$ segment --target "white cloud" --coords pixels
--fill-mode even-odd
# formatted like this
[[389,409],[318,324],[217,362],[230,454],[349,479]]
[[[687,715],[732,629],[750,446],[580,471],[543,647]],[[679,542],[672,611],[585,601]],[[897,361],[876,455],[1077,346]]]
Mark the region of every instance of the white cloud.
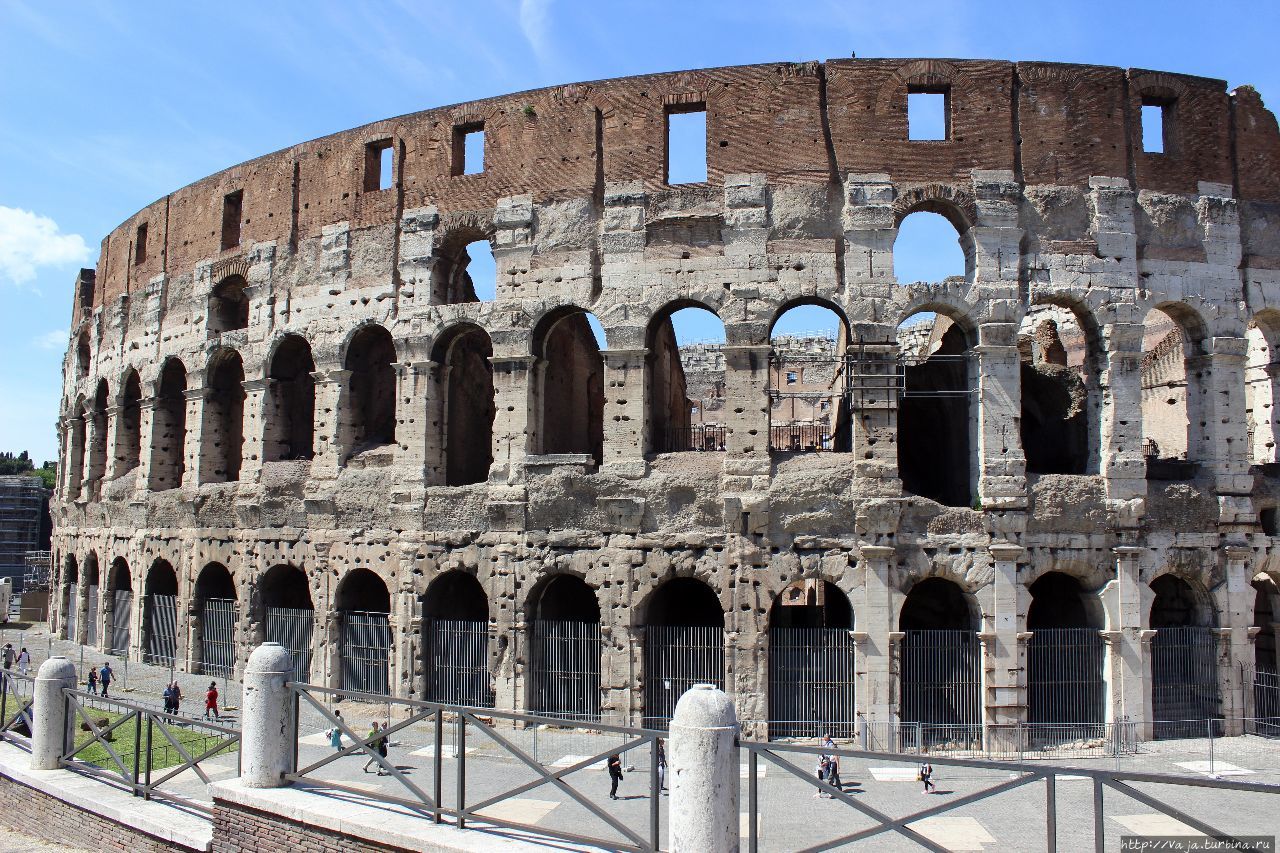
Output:
[[548,36],[548,16],[551,0],[520,0],[519,13],[520,29],[539,61],[545,63],[552,57]]
[[14,284],[23,284],[36,278],[37,267],[63,267],[87,262],[90,256],[89,249],[82,237],[76,234],[60,234],[58,224],[51,219],[26,210],[0,206],[0,283],[7,281]]
[[69,330],[65,328],[51,330],[43,334],[39,335],[32,340],[32,344],[38,349],[55,351],[65,349],[68,341]]

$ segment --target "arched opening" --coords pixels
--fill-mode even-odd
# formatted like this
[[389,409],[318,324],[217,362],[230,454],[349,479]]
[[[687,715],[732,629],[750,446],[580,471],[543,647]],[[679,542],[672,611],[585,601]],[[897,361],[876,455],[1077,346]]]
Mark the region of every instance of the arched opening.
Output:
[[497,270],[491,244],[479,229],[468,229],[463,233],[451,235],[436,252],[436,262],[432,272],[432,293],[434,304],[452,304],[495,301],[497,294]]
[[265,640],[278,643],[290,652],[294,666],[294,680],[310,681],[314,624],[314,608],[306,575],[302,569],[288,564],[279,564],[272,567],[263,575],[259,585],[262,605],[264,610]]
[[452,486],[486,482],[492,462],[492,437],[495,412],[491,340],[486,332],[476,326],[465,324],[454,328],[437,344],[435,359],[442,367],[439,380],[442,385],[445,410],[441,427],[445,466],[445,483]]
[[830,303],[814,300],[796,303],[779,314],[770,331],[771,352],[769,375],[770,418],[769,445],[771,452],[796,453],[826,451],[847,452],[851,450],[848,349],[849,345],[848,324]]
[[1202,360],[1203,324],[1187,306],[1174,304],[1151,309],[1144,319],[1143,357],[1140,370],[1141,384],[1143,453],[1147,461],[1147,478],[1157,480],[1185,480],[1195,476],[1203,439]]
[[239,480],[243,448],[244,386],[244,372],[241,356],[235,350],[223,350],[213,358],[209,373],[209,389],[205,401],[202,463],[203,469],[202,482],[233,482]]
[[970,596],[955,582],[932,576],[916,583],[908,593],[899,617],[899,628],[904,634],[901,644],[899,717],[903,724],[901,747],[980,748],[982,742],[981,653],[976,633],[977,621]]
[[107,412],[110,402],[108,384],[105,379],[99,381],[87,419],[85,465],[85,480],[100,484],[106,473],[107,445]]
[[177,605],[178,584],[176,572],[167,560],[156,559],[148,572],[144,587],[143,656],[144,662],[159,666],[172,667],[176,665]]
[[226,679],[233,678],[236,659],[237,631],[239,616],[237,596],[234,581],[227,567],[217,561],[204,565],[197,578],[195,588],[195,609],[198,616],[194,626],[199,633],[192,644],[200,653],[199,673]]
[[[1258,630],[1254,643],[1254,674],[1252,690],[1252,711],[1247,716],[1254,718],[1251,733],[1274,738],[1280,736],[1280,674],[1278,670],[1276,624],[1277,617],[1280,613],[1280,587],[1272,576],[1263,574],[1255,578],[1253,582],[1255,593],[1253,624]],[[1246,732],[1251,730],[1246,722]]]
[[220,333],[247,328],[249,322],[250,304],[247,292],[247,281],[239,275],[231,275],[222,280],[213,290],[209,300],[207,329],[211,332]]
[[939,283],[950,278],[964,278],[969,274],[972,263],[972,241],[941,213],[918,209],[903,218],[899,224],[893,248],[894,279],[901,285],[913,283]]
[[344,576],[337,589],[335,599],[339,629],[340,686],[344,689],[379,695],[390,695],[389,662],[391,643],[391,629],[389,624],[390,596],[386,584],[380,576],[367,569],[355,569]]
[[165,364],[161,376],[159,390],[153,412],[151,486],[156,491],[180,487],[185,470],[186,404],[185,394],[187,389],[186,372],[182,362],[176,359],[169,359]]
[[1090,320],[1069,309],[1053,305],[1035,306],[1023,320],[1018,339],[1020,360],[1021,406],[1020,436],[1026,460],[1027,474],[1080,474],[1097,473],[1096,418],[1098,407],[1097,331]]
[[1038,746],[1065,741],[1102,737],[1106,710],[1106,694],[1103,676],[1105,649],[1101,633],[1104,623],[1101,604],[1096,595],[1086,595],[1076,578],[1061,572],[1049,572],[1038,578],[1029,588],[1032,599],[1027,616],[1027,630],[1032,633],[1028,646],[1028,721],[1043,729],[1030,732],[1031,743]]
[[692,451],[724,451],[726,446],[723,414],[725,370],[722,347],[725,340],[724,325],[715,313],[695,303],[674,303],[655,315],[648,328],[646,367],[649,412],[648,439],[650,451],[656,453]]
[[84,590],[85,608],[85,615],[82,644],[93,647],[97,647],[99,641],[100,605],[99,589],[100,585],[100,572],[97,554],[91,551],[85,559],[82,586]]
[[348,347],[344,366],[350,373],[350,388],[349,403],[351,438],[350,445],[354,452],[393,443],[395,439],[396,413],[396,353],[391,334],[379,325],[366,325],[353,336]]
[[975,504],[977,463],[975,457],[976,414],[973,399],[976,386],[976,365],[972,357],[972,339],[965,327],[946,315],[918,311],[900,324],[896,333],[900,360],[904,367],[904,383],[898,410],[897,461],[904,490],[948,506],[969,507]]
[[76,368],[77,374],[80,378],[84,378],[88,376],[90,372],[92,364],[92,358],[89,333],[87,329],[80,334],[77,342],[76,359]]
[[1207,720],[1221,718],[1221,703],[1218,675],[1218,637],[1214,628],[1216,617],[1207,593],[1177,575],[1165,573],[1149,584],[1155,594],[1150,613],[1150,628],[1155,630],[1151,648],[1153,734],[1157,739],[1203,737]]
[[79,577],[78,564],[73,554],[66,554],[62,575],[62,603],[61,610],[63,617],[63,622],[61,635],[63,639],[73,640],[77,638],[78,623],[77,618],[79,591]]
[[854,737],[857,733],[855,682],[855,648],[852,635],[854,624],[852,608],[846,595],[832,582],[806,578],[790,584],[774,600],[769,613],[769,737]]
[[423,661],[423,697],[426,701],[480,707],[493,707],[495,697],[489,662],[489,610],[487,598],[478,580],[468,573],[456,570],[443,573],[431,583],[422,599]]
[[104,651],[110,654],[123,656],[128,654],[131,641],[132,594],[132,578],[127,561],[122,557],[118,557],[113,560],[109,574],[107,595],[103,603]]
[[115,455],[115,472],[121,475],[139,466],[140,458],[141,385],[137,371],[130,370],[126,376],[118,414]]
[[566,307],[544,318],[534,336],[539,405],[535,446],[540,454],[570,454],[591,456],[598,465],[603,457],[604,366],[599,343],[592,325],[593,315],[575,307]]
[[1246,331],[1247,348],[1245,365],[1246,409],[1251,463],[1263,465],[1280,461],[1277,451],[1277,427],[1280,422],[1277,410],[1277,379],[1280,375],[1280,359],[1276,358],[1273,342],[1280,340],[1280,317],[1270,312],[1254,317]]
[[644,723],[646,727],[664,729],[668,726],[680,696],[696,683],[711,683],[723,689],[725,682],[724,655],[724,633],[725,615],[717,595],[707,584],[693,578],[681,577],[666,581],[653,592],[645,608],[644,645]]
[[530,597],[528,620],[531,641],[529,707],[532,712],[574,719],[598,719],[600,707],[600,668],[601,654],[600,609],[594,590],[577,576],[557,575],[548,579]]
[[314,450],[315,367],[310,344],[301,336],[289,334],[284,337],[273,354],[268,373],[268,405],[264,453],[266,462],[313,458]]

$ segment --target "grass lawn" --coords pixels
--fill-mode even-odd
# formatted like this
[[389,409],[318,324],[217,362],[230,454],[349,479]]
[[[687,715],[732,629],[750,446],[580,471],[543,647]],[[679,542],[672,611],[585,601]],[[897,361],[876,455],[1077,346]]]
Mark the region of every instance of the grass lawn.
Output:
[[[145,773],[148,724],[151,728],[151,764],[152,772],[179,765],[185,760],[164,735],[158,724],[144,719],[140,733],[136,720],[130,720],[111,732],[111,745],[130,773],[134,770],[135,740],[141,734],[141,750],[139,756],[140,771]],[[222,738],[220,734],[192,726],[184,726],[165,721],[170,733],[193,757],[197,757],[214,746]],[[118,766],[102,743],[95,743],[75,755],[75,759],[114,772],[119,773]],[[95,709],[85,709],[101,730],[106,727],[100,724],[105,719],[109,725],[126,714]],[[75,720],[75,745],[78,747],[93,740],[93,732],[83,730],[85,721],[77,714]],[[235,753],[238,744],[230,743],[216,754],[221,755]]]

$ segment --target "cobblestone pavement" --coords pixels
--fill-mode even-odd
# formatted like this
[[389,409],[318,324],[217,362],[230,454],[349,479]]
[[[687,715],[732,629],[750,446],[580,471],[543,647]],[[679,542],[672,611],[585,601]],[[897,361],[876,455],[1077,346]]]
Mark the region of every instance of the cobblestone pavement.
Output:
[[85,848],[74,847],[64,844],[49,842],[0,825],[0,853],[64,853],[68,851],[72,853],[81,853]]
[[[1168,773],[1204,780],[1212,771],[1222,778],[1276,784],[1277,794],[1243,794],[1212,789],[1143,785],[1145,792],[1231,832],[1272,835],[1276,832],[1275,814],[1280,813],[1280,741],[1251,737],[1145,742],[1137,754],[1115,758],[1081,758],[1052,761],[1059,766]],[[793,757],[800,777],[762,761],[758,777],[762,850],[783,851],[869,826],[871,821],[841,802],[813,797],[811,755]],[[914,828],[954,851],[1043,851],[1044,783],[1035,783],[914,824]],[[998,770],[937,766],[938,792],[925,798],[915,780],[916,756],[897,762],[843,759],[842,778],[852,798],[896,817],[911,814],[1010,780],[1020,768],[1016,761]],[[543,827],[622,839],[598,817],[553,785],[540,785],[485,810],[486,814]],[[637,832],[647,836],[649,823],[649,750],[645,748],[624,755],[629,768],[616,802],[608,799],[608,778],[601,763],[564,777],[566,782]],[[470,805],[537,779],[535,772],[482,729],[467,728],[465,801]],[[555,770],[619,744],[621,736],[543,727],[522,729],[498,728],[492,733],[519,747],[535,764]],[[415,797],[403,781],[366,770],[367,756],[353,753],[310,773],[312,779],[344,784],[358,793],[335,793],[335,808],[344,800],[365,801],[364,793]],[[390,759],[408,782],[429,793],[434,787],[434,723],[419,722],[392,735]],[[1060,849],[1087,849],[1091,842],[1092,786],[1085,777],[1066,777],[1056,785]],[[1109,790],[1105,796],[1107,849],[1118,849],[1121,834],[1175,834],[1184,827],[1137,801]],[[112,660],[123,681],[113,696],[157,708],[170,670],[129,662],[126,676],[122,661]],[[304,699],[299,720],[301,767],[333,755],[326,733],[331,724]],[[328,708],[338,707],[351,729],[364,735],[373,719],[402,722],[408,714],[404,706],[342,702],[332,705],[319,693]],[[446,807],[457,803],[456,726],[451,722],[444,727],[441,800]],[[38,662],[52,652],[65,654],[79,665],[80,646],[54,640],[35,627],[21,637]],[[919,849],[911,842],[890,832],[848,849],[890,851]],[[208,677],[175,674],[187,695],[186,712],[196,712]],[[207,796],[201,781],[188,771],[170,784],[173,790],[203,799]],[[235,756],[221,755],[208,762],[207,773],[216,781],[235,775]],[[240,685],[220,682],[234,726]],[[745,843],[747,780],[743,766],[741,808]],[[663,794],[659,812],[665,838],[666,800]],[[101,664],[102,654],[86,651],[85,660]],[[14,632],[4,631],[0,639],[18,644]],[[1021,765],[1031,769],[1048,762],[1027,760]]]

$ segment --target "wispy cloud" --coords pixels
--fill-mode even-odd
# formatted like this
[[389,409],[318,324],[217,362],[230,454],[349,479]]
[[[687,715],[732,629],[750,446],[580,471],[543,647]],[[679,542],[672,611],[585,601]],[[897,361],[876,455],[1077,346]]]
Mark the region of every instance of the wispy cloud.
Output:
[[63,267],[85,262],[90,258],[89,248],[79,234],[61,234],[56,222],[50,218],[22,209],[0,206],[0,283],[7,282],[20,285],[34,280],[39,267]]
[[520,0],[519,11],[520,30],[540,63],[547,65],[554,58],[549,39],[548,17],[552,0]]
[[69,331],[66,327],[49,331],[37,336],[32,339],[32,345],[41,350],[54,351],[58,351],[63,349],[67,346]]

